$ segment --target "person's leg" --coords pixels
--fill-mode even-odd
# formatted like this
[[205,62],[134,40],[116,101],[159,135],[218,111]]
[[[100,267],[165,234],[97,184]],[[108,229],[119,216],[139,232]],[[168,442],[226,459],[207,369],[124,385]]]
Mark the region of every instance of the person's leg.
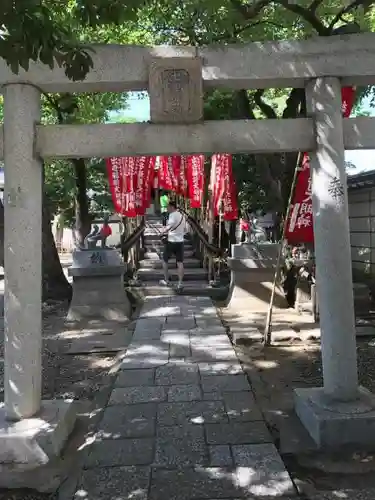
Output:
[[178,287],[182,287],[182,285],[184,274],[184,267],[183,263],[184,251],[184,245],[182,241],[181,243],[177,243],[175,244],[176,246],[175,250],[177,266],[178,282]]
[[168,285],[169,281],[168,265],[169,257],[170,259],[171,248],[171,244],[168,242],[166,242],[164,247],[163,256],[163,262],[162,264],[163,268],[164,280],[161,280],[161,284],[166,285]]

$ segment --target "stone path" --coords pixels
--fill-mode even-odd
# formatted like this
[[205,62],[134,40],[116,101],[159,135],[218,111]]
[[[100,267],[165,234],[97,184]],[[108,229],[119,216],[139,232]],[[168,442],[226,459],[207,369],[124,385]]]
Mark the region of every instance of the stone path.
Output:
[[256,403],[248,381],[210,299],[205,297],[165,296],[146,297],[132,340],[124,357],[109,402],[97,430],[95,441],[90,448],[74,500],[153,500],[248,499],[283,496],[292,497],[295,493],[293,484],[276,449]]

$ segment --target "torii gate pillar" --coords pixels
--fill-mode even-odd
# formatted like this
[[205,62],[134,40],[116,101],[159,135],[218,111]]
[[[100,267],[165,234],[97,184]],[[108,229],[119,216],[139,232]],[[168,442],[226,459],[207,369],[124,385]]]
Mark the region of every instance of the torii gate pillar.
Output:
[[23,84],[8,84],[4,92],[4,139],[5,185],[4,201],[5,217],[4,223],[5,271],[5,385],[5,404],[0,406],[0,487],[15,487],[15,471],[29,470],[46,463],[59,453],[73,427],[75,420],[75,410],[72,402],[63,400],[41,401],[41,385],[42,361],[41,357],[42,339],[42,219],[43,163],[35,152],[35,125],[39,123],[41,114],[40,93],[34,86]]
[[340,80],[336,78],[318,78],[309,83],[306,90],[307,105],[309,113],[315,121],[317,145],[316,151],[310,154],[312,181],[317,287],[319,295],[321,338],[324,388],[300,389],[295,390],[295,409],[302,422],[320,448],[334,448],[349,444],[369,445],[369,440],[375,441],[375,398],[373,394],[358,385],[355,326],[347,192],[347,186],[344,157],[343,127]]

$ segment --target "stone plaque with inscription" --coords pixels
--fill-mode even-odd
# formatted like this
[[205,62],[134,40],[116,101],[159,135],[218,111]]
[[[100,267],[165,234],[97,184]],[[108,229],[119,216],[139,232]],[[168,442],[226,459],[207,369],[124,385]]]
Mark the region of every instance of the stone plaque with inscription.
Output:
[[178,57],[169,59],[161,58],[153,58],[150,63],[149,76],[149,89],[151,121],[154,123],[195,123],[202,120],[203,114],[202,68],[202,63],[200,58],[194,58]]

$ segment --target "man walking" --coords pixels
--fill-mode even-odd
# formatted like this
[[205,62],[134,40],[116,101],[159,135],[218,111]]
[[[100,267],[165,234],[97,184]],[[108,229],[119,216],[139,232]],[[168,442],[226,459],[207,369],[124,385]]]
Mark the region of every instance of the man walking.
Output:
[[178,211],[174,201],[170,201],[168,205],[168,211],[169,215],[166,227],[162,233],[167,235],[167,240],[165,243],[163,255],[163,264],[164,280],[161,280],[160,284],[168,287],[169,282],[168,261],[174,254],[176,258],[178,277],[178,284],[177,289],[182,290],[182,285],[184,273],[183,259],[184,255],[184,244],[185,222],[183,214]]

